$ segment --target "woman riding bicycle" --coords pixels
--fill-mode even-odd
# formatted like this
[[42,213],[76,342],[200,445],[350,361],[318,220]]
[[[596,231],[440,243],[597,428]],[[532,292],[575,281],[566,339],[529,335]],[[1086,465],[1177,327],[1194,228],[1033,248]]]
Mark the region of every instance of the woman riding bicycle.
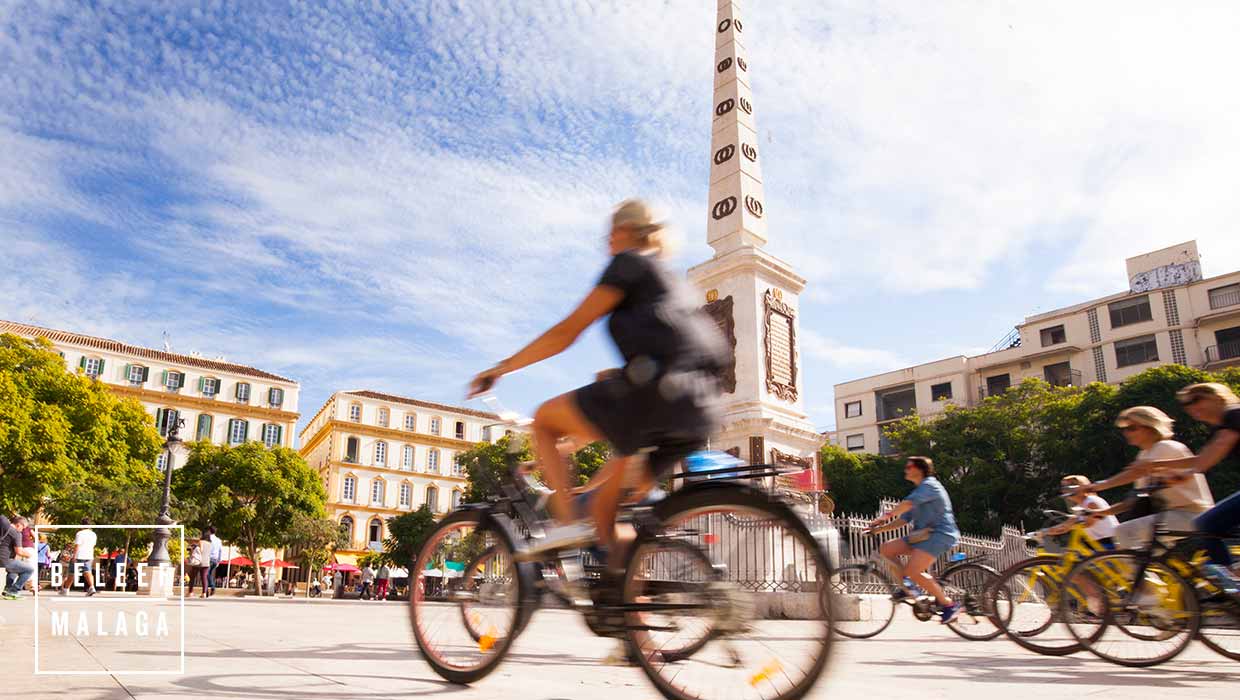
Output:
[[[545,536],[530,549],[532,554],[582,545],[597,539],[612,564],[624,560],[615,553],[614,520],[625,486],[643,494],[655,485],[657,478],[690,453],[701,448],[720,423],[716,373],[724,364],[726,348],[717,327],[697,306],[694,292],[685,280],[662,263],[664,224],[655,220],[646,204],[638,200],[621,202],[611,217],[608,245],[612,260],[593,289],[570,315],[515,354],[476,376],[471,383],[471,397],[487,391],[500,377],[563,352],[595,321],[609,314],[608,331],[625,361],[623,369],[600,374],[599,381],[546,401],[533,415],[534,450],[549,486],[554,489],[548,507],[559,526],[547,528]],[[588,519],[574,513],[569,498],[569,464],[556,446],[565,437],[580,445],[606,439],[616,455],[596,474]],[[645,455],[649,469],[641,470],[636,458]]]
[[[1184,409],[1191,417],[1213,427],[1209,438],[1199,455],[1152,461],[1151,466],[1165,470],[1181,470],[1172,473],[1171,478],[1183,478],[1204,481],[1203,473],[1229,457],[1240,459],[1240,399],[1228,386],[1218,383],[1201,383],[1188,386],[1177,393],[1177,398]],[[1240,492],[1236,492],[1197,516],[1193,522],[1197,530],[1221,538],[1240,525]],[[1233,561],[1230,551],[1222,539],[1210,539],[1204,543],[1211,560],[1210,572],[1230,590],[1240,590],[1240,584],[1231,568]]]
[[892,510],[881,515],[871,523],[869,531],[875,533],[896,529],[904,525],[896,519],[913,523],[914,531],[905,537],[883,543],[879,551],[892,565],[894,571],[900,571],[897,557],[907,556],[908,560],[903,569],[903,574],[932,595],[940,606],[941,621],[945,624],[952,622],[960,612],[960,606],[949,598],[935,579],[927,571],[937,558],[952,548],[960,539],[949,496],[936,477],[933,462],[927,457],[912,456],[908,458],[904,467],[904,478],[915,485],[914,491]]
[[[1213,505],[1213,498],[1204,477],[1199,474],[1174,484],[1169,483],[1164,460],[1192,457],[1192,452],[1183,444],[1173,439],[1173,420],[1156,407],[1138,406],[1121,411],[1116,421],[1127,442],[1140,450],[1135,461],[1119,473],[1107,479],[1082,487],[1082,490],[1097,492],[1134,482],[1139,489],[1149,485],[1153,476],[1169,485],[1158,493],[1163,524],[1170,530],[1191,530],[1195,518]],[[1125,549],[1140,547],[1151,539],[1157,514],[1149,514],[1121,523],[1115,531],[1116,544]],[[1099,513],[1099,515],[1118,514],[1132,509],[1135,501],[1127,500]]]

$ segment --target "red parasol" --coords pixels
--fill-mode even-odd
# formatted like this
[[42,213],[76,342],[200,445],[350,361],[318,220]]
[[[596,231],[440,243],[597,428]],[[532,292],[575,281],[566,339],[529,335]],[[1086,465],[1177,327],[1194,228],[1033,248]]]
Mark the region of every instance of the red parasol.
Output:
[[261,563],[262,568],[263,567],[292,568],[299,568],[298,565],[279,559],[273,559]]
[[232,566],[252,566],[253,562],[246,557],[238,556],[231,559],[221,562],[221,564]]

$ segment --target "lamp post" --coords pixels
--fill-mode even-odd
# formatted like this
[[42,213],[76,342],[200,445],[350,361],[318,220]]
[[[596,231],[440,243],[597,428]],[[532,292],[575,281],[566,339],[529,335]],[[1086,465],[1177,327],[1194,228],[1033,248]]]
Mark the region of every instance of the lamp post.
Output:
[[170,493],[174,454],[182,444],[178,434],[184,423],[183,419],[178,418],[168,424],[166,440],[163,447],[165,455],[165,471],[161,507],[155,522],[159,526],[153,531],[151,552],[147,560],[149,566],[160,567],[171,563],[167,546],[171,533],[169,526],[174,523],[170,511]]

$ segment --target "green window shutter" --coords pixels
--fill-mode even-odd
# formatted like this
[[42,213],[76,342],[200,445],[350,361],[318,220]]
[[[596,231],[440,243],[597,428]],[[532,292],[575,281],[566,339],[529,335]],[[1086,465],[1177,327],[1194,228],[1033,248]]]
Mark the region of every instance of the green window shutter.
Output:
[[242,433],[242,442],[247,441],[248,437],[248,428],[249,424],[248,421],[242,420],[242,424],[243,428]]
[[167,386],[168,370],[163,370],[161,374],[161,386]]
[[79,364],[79,368],[84,370],[86,366],[87,359],[86,356],[81,356]]
[[198,390],[201,394],[203,391],[205,382],[205,378],[200,376],[198,384]]
[[146,383],[149,378],[149,367],[144,366],[140,369],[142,369],[141,378],[143,383]]
[[128,363],[124,365],[122,379],[124,382],[129,380],[130,367],[131,369],[132,365]]
[[275,428],[275,437],[276,445],[282,445],[282,433],[283,427],[278,425]]
[[101,359],[99,361],[99,376],[103,376],[103,373],[105,365],[105,360]]
[[157,428],[161,436],[165,435],[165,413],[166,409],[157,409],[156,416],[156,422]]

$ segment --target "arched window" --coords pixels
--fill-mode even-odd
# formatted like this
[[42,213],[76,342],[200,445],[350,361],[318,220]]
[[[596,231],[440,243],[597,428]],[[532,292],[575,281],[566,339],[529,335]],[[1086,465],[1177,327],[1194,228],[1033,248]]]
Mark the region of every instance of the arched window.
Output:
[[374,518],[370,523],[368,529],[368,543],[381,543],[383,538],[383,527],[382,520],[378,518]]
[[235,418],[229,420],[228,437],[230,444],[236,445],[246,442],[248,435],[248,422],[244,419]]
[[409,445],[404,445],[402,452],[402,467],[406,469],[413,469],[415,452],[413,446]]
[[197,424],[195,436],[195,440],[205,440],[210,441],[213,427],[213,417],[208,414],[200,414],[197,420]]
[[371,498],[371,503],[375,505],[383,505],[385,497],[385,481],[381,478],[376,478],[372,481]]
[[412,499],[412,487],[410,483],[406,482],[400,484],[399,493],[399,506],[402,508],[410,508]]
[[200,395],[210,398],[215,398],[219,393],[221,386],[221,380],[213,377],[200,377],[198,386]]
[[350,503],[354,502],[356,495],[356,478],[353,476],[346,476],[342,482],[342,486],[341,499],[343,502]]
[[262,439],[264,444],[267,448],[271,448],[280,445],[282,441],[282,426],[274,424],[265,424],[262,429]]
[[462,495],[462,491],[453,489],[451,492],[451,509],[455,510],[459,508]]
[[125,378],[131,385],[140,386],[146,382],[149,376],[149,368],[145,366],[130,364],[125,367]]
[[466,440],[466,424],[462,421],[457,421],[455,424],[455,435],[456,439],[461,440]]
[[354,525],[354,521],[350,516],[346,515],[341,518],[339,527],[340,531],[344,534],[348,542],[351,544]]
[[344,461],[350,463],[357,463],[360,447],[360,442],[358,438],[354,437],[347,437],[345,444],[345,450]]
[[406,413],[404,419],[404,429],[411,431],[416,431],[416,414],[412,413]]
[[354,403],[349,405],[348,414],[349,420],[353,422],[361,422],[362,412],[362,407],[360,403]]
[[375,443],[374,460],[374,464],[377,466],[386,466],[387,450],[387,442],[379,441]]
[[430,420],[430,425],[429,429],[431,434],[436,435],[440,435],[441,431],[441,418],[437,417],[432,417]]
[[427,465],[428,471],[432,473],[439,473],[440,451],[436,448],[431,448],[428,450]]
[[385,407],[379,407],[377,414],[378,425],[385,427],[389,426],[389,409]]
[[431,512],[438,512],[438,489],[433,486],[428,486],[425,493],[425,503],[429,508]]

